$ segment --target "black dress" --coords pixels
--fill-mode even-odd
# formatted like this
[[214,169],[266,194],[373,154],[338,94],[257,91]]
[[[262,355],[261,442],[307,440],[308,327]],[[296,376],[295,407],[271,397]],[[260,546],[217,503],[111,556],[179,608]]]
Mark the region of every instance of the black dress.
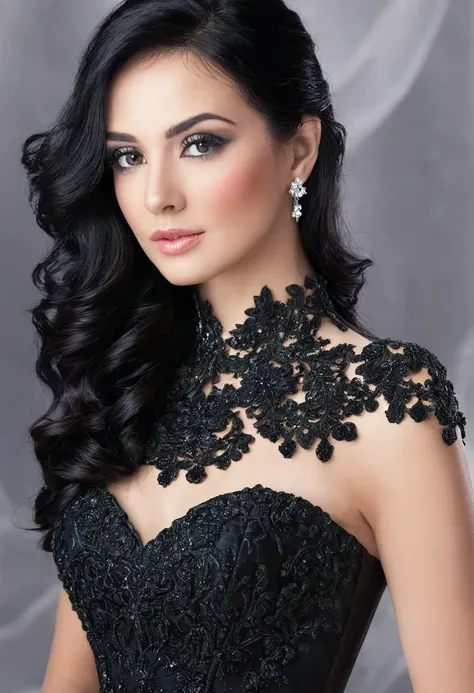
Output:
[[[95,659],[102,693],[232,693],[254,691],[301,693],[343,693],[386,584],[382,565],[362,544],[323,510],[302,497],[258,485],[216,496],[195,506],[145,545],[114,496],[105,487],[91,486],[82,489],[54,523],[53,555],[58,575],[87,634]],[[288,302],[274,301],[268,286],[263,288],[243,325],[237,325],[228,340],[222,339],[222,327],[207,302],[195,295],[197,340],[191,359],[179,369],[165,415],[157,422],[147,445],[146,462],[159,468],[158,483],[167,487],[183,468],[190,483],[206,481],[205,466],[212,464],[224,469],[250,451],[253,437],[243,432],[242,420],[234,408],[243,406],[257,433],[277,444],[283,458],[290,458],[298,446],[315,448],[315,463],[330,461],[334,442],[357,438],[357,427],[343,418],[377,409],[381,396],[390,403],[385,416],[396,424],[407,414],[420,423],[434,410],[446,445],[455,442],[457,425],[465,439],[465,421],[445,368],[433,353],[416,344],[389,339],[375,339],[356,355],[353,344],[334,344],[316,337],[322,316],[329,317],[342,331],[347,329],[332,305],[323,277],[305,277],[304,286],[287,286]],[[204,395],[203,384],[218,382],[220,373],[235,373],[239,386],[227,384]],[[431,376],[423,384],[412,381],[409,376],[425,366]],[[344,374],[349,363],[360,363],[351,381]],[[304,402],[296,402],[291,395],[304,390]],[[407,408],[413,394],[418,400]]]

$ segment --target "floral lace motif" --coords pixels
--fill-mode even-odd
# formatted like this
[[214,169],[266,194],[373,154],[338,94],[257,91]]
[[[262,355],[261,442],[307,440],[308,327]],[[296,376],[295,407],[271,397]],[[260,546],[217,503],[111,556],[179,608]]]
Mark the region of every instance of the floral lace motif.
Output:
[[[247,452],[255,438],[243,431],[243,422],[236,408],[243,408],[259,434],[275,443],[282,440],[277,448],[284,457],[292,457],[298,445],[308,450],[318,440],[314,455],[324,463],[331,459],[334,447],[329,439],[351,441],[357,437],[357,426],[352,422],[343,422],[348,416],[375,411],[379,405],[378,399],[382,394],[389,404],[386,416],[390,422],[399,423],[407,413],[416,421],[423,421],[432,410],[443,427],[442,434],[444,442],[451,444],[457,439],[456,426],[460,427],[464,442],[466,420],[458,408],[458,402],[444,366],[435,355],[420,345],[388,338],[372,341],[357,355],[353,345],[345,343],[330,347],[330,341],[317,336],[322,317],[326,316],[344,332],[348,329],[334,310],[323,276],[306,276],[304,286],[295,284],[285,287],[290,299],[285,303],[275,301],[267,285],[255,299],[255,305],[244,312],[250,317],[230,331],[231,337],[223,340],[221,322],[213,315],[211,305],[195,294],[196,313],[199,319],[197,343],[190,360],[179,371],[173,387],[169,393],[167,410],[155,425],[147,446],[145,462],[161,470],[157,482],[166,487],[177,477],[179,469],[187,470],[185,477],[191,483],[200,483],[206,476],[205,467],[212,464],[223,470]],[[239,379],[239,387],[227,383],[221,388],[215,387],[221,374],[230,374]],[[431,376],[422,384],[407,377],[425,366]],[[356,370],[357,376],[351,380],[344,374],[350,363],[360,363]],[[304,403],[290,397],[300,391],[305,393]],[[214,385],[207,396],[202,389],[207,382]],[[417,398],[416,404],[406,405],[413,395]],[[394,353],[390,348],[405,350]],[[218,435],[229,427],[226,435]]]
[[[59,576],[82,623],[95,656],[102,693],[204,693],[212,691],[270,691],[291,690],[297,693],[324,692],[344,630],[351,624],[352,639],[345,658],[337,662],[339,680],[347,680],[353,660],[386,585],[380,563],[364,550],[360,543],[324,511],[303,498],[260,486],[223,494],[192,508],[157,536],[155,540],[141,547],[134,529],[112,495],[103,487],[90,487],[73,500],[55,528],[53,553]],[[351,617],[351,605],[359,589],[365,596]]]
[[[106,488],[92,486],[81,491],[56,521],[53,536],[53,555],[60,579],[85,630],[95,658],[102,693],[240,693],[246,691],[309,693],[342,693],[386,584],[381,563],[353,536],[321,509],[302,497],[258,486],[222,494],[193,507],[143,546],[126,513]],[[406,414],[421,423],[433,411],[440,423],[444,443],[453,444],[458,425],[464,441],[466,423],[445,368],[432,353],[418,345],[388,338],[372,341],[357,355],[351,343],[332,346],[317,334],[324,315],[342,330],[348,329],[334,310],[322,277],[305,277],[305,286],[288,285],[289,302],[274,301],[268,287],[263,288],[243,325],[237,325],[227,340],[222,339],[222,326],[212,313],[210,304],[195,296],[198,337],[191,359],[179,369],[164,416],[155,424],[144,462],[159,467],[158,482],[169,486],[181,467],[192,484],[204,480],[209,463],[224,469],[247,452],[255,438],[247,433],[237,410],[243,408],[259,434],[277,444],[282,457],[291,457],[299,445],[307,450],[317,441],[315,456],[324,463],[332,457],[334,441],[355,440],[358,428],[347,417],[377,410],[382,395],[389,404],[386,415],[390,422],[400,422]],[[222,374],[233,374],[241,386],[214,387]],[[430,377],[422,383],[414,382],[410,375],[426,367]],[[345,375],[349,363],[358,364],[351,380]],[[304,402],[291,397],[304,391]],[[207,396],[202,388],[210,383],[213,387]]]

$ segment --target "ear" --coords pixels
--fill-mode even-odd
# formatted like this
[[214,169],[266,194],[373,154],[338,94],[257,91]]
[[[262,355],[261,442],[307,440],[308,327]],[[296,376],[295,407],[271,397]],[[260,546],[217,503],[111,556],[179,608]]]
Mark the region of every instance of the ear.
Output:
[[312,115],[305,115],[302,120],[298,130],[292,139],[292,154],[293,162],[291,168],[291,173],[293,177],[299,177],[302,181],[306,181],[310,175],[317,160],[321,136],[321,121],[319,117]]

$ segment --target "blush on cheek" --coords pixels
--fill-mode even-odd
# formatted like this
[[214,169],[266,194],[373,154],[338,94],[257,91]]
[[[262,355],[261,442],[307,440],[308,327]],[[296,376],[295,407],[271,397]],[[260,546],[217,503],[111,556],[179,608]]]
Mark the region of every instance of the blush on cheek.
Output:
[[218,182],[211,188],[215,205],[224,211],[235,210],[244,211],[250,207],[255,203],[261,204],[262,199],[262,195],[271,183],[268,179],[268,170],[262,165],[262,161],[253,157],[244,166],[236,167],[223,177],[219,178]]

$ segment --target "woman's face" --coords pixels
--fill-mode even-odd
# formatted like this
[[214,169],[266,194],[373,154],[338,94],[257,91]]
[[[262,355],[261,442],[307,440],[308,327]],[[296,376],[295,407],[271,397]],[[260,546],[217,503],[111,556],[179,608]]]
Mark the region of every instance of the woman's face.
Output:
[[[300,172],[292,168],[294,158],[274,148],[266,132],[263,118],[245,103],[233,85],[205,70],[189,53],[189,60],[181,53],[140,61],[123,69],[110,86],[106,113],[107,149],[114,162],[114,183],[117,200],[124,216],[145,253],[167,280],[176,285],[199,284],[223,272],[247,267],[249,257],[254,265],[278,239],[278,233],[285,233],[296,224],[291,216],[292,200],[288,193],[291,182]],[[204,232],[198,243],[178,255],[165,254],[158,243],[149,239],[154,231],[175,228]],[[204,113],[222,117],[206,119],[170,136],[165,134],[170,127]]]

